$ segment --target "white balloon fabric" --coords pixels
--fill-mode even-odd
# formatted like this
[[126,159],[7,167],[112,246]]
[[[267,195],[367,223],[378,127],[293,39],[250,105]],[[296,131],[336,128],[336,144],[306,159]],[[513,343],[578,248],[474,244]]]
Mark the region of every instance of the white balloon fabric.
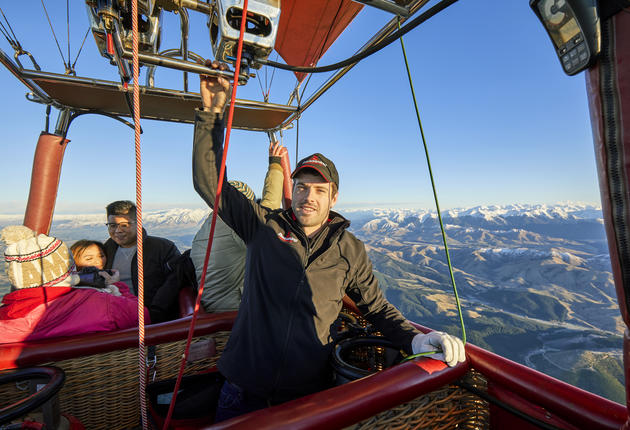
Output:
[[414,354],[435,351],[437,353],[426,356],[431,358],[445,362],[448,366],[452,367],[459,363],[466,361],[465,353],[465,349],[462,341],[458,338],[442,332],[437,331],[433,331],[426,334],[421,333],[416,335],[412,341],[412,350]]

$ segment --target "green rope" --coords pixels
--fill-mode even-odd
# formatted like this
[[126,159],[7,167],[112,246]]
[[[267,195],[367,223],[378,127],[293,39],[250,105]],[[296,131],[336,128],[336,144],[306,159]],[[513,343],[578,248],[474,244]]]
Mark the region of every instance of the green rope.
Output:
[[[441,215],[434,178],[432,171],[428,149],[420,117],[418,105],[411,76],[403,39],[401,36],[400,40],[410,86],[419,127],[421,135],[428,167],[437,213],[442,235],[450,276],[459,316],[462,332],[462,341],[466,345],[466,335],[464,322],[459,298],[454,277],[452,265],[449,253],[445,231]],[[411,359],[423,355],[431,354],[434,352],[416,354],[406,358]],[[400,30],[400,21],[398,25]]]

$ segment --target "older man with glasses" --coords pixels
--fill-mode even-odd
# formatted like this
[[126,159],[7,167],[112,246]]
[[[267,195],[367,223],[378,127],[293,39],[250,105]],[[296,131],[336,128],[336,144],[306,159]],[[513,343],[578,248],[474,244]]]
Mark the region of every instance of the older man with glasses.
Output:
[[[128,285],[132,286],[131,290],[136,296],[138,291],[137,246],[136,206],[130,201],[115,201],[106,207],[108,233],[110,237],[104,244],[107,259],[106,268],[118,270],[120,274],[120,280]],[[163,297],[172,295],[161,295],[157,292],[166,285],[167,278],[172,271],[172,264],[180,257],[180,253],[174,243],[167,239],[148,235],[143,228],[144,303],[150,311],[155,308],[169,309],[170,318],[176,318],[177,306],[176,300],[172,303],[153,303]],[[151,318],[154,323],[154,317],[153,312]]]

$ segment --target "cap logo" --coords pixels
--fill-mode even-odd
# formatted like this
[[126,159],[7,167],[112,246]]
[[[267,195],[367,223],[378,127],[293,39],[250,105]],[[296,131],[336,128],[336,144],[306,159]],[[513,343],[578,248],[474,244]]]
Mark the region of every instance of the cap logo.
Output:
[[305,164],[309,163],[314,164],[320,164],[324,166],[325,167],[327,167],[326,163],[322,162],[324,161],[319,160],[317,156],[313,156],[304,163]]
[[291,175],[291,178],[295,178],[299,172],[305,169],[312,169],[323,178],[325,182],[334,183],[338,188],[339,184],[339,176],[334,163],[321,154],[319,153],[314,153],[299,161],[296,168]]

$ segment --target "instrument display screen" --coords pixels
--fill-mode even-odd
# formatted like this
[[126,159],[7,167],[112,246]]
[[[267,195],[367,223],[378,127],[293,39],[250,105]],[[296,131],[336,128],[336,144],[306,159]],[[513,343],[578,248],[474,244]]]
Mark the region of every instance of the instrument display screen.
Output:
[[601,49],[601,32],[599,20],[598,0],[530,0],[530,6],[543,25],[549,36],[564,70],[569,75],[574,75],[594,64]]
[[562,47],[576,36],[580,34],[580,28],[571,9],[565,0],[543,0],[538,5],[539,12],[543,18],[543,22],[547,29],[549,34],[557,48]]

